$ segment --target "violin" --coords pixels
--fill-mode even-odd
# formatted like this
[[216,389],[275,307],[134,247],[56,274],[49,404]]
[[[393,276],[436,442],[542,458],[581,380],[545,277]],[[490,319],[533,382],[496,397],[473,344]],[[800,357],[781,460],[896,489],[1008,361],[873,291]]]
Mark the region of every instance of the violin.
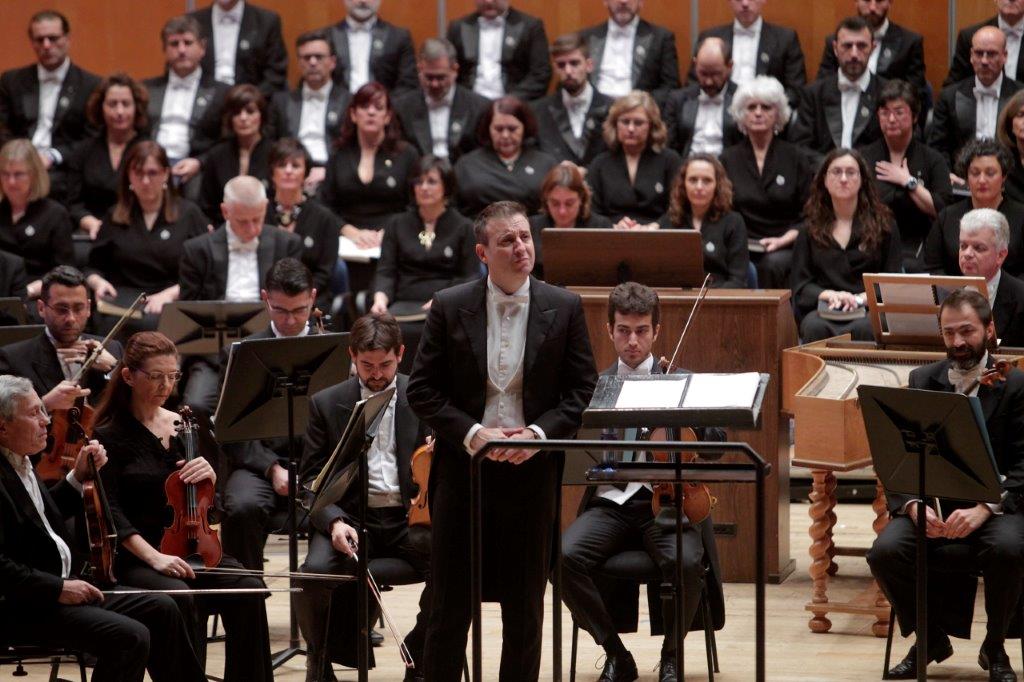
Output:
[[327,333],[325,325],[325,315],[318,307],[314,307],[311,313],[311,317],[313,321],[313,334],[322,335]]
[[412,477],[413,481],[418,487],[418,492],[411,502],[408,517],[408,523],[409,527],[420,526],[429,528],[431,524],[429,505],[428,484],[434,447],[434,440],[430,440],[417,448],[412,455],[411,460]]
[[100,587],[116,585],[117,581],[113,569],[118,543],[117,533],[102,480],[99,476],[94,460],[90,455],[89,464],[91,478],[83,484],[83,495],[90,557],[89,566],[86,572],[90,580]]
[[[694,526],[707,518],[717,501],[706,484],[693,482],[683,482],[682,487],[682,503],[684,515]],[[652,509],[657,517],[662,508],[674,506],[674,483],[654,483],[652,487]],[[650,442],[665,442],[670,440],[667,428],[653,429],[649,437]],[[671,452],[651,450],[652,461],[661,462],[672,462]],[[693,442],[699,440],[693,428],[682,428],[679,440]],[[682,462],[687,463],[695,461],[698,456],[696,452],[683,452],[679,455]]]
[[[210,569],[220,564],[223,552],[218,533],[210,525],[209,514],[214,505],[214,484],[209,480],[185,484],[181,479],[179,470],[170,474],[165,482],[165,491],[168,505],[173,511],[173,521],[165,530],[160,545],[160,551],[165,554],[178,556],[191,563],[195,561]],[[184,445],[186,463],[198,458],[198,423],[191,410],[187,406],[180,409],[181,421],[178,434]]]

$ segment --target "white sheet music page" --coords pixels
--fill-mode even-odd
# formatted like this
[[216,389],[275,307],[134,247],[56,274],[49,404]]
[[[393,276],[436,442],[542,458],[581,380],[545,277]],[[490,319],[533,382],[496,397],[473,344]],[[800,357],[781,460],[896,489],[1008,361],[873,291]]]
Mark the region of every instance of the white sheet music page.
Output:
[[683,380],[629,380],[628,378],[623,381],[621,390],[616,401],[616,409],[639,409],[678,408],[687,382]]
[[691,374],[690,383],[683,404],[683,408],[750,408],[753,404],[761,376],[755,372],[747,373],[721,374],[706,373]]

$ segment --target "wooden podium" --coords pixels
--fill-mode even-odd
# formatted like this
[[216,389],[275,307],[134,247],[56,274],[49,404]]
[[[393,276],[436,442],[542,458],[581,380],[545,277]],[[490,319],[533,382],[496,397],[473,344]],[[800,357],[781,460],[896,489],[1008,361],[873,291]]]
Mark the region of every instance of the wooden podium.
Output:
[[[772,466],[765,509],[767,532],[767,573],[771,582],[781,582],[795,569],[789,546],[789,455],[787,421],[780,429],[781,349],[797,344],[797,333],[788,290],[712,290],[708,294],[689,331],[681,353],[680,366],[698,372],[761,372],[770,374],[771,378],[761,411],[761,428],[757,430],[727,429],[729,440],[747,442]],[[751,487],[738,484],[716,484],[711,487],[719,503],[712,512],[724,580],[751,582],[755,580],[753,508],[755,495]],[[608,368],[617,358],[606,328],[609,287],[567,287],[581,295],[598,372]],[[697,290],[657,288],[661,303],[661,332],[653,350],[655,357],[670,356],[696,298]],[[580,486],[565,486],[563,490],[562,527],[574,520],[583,490]]]

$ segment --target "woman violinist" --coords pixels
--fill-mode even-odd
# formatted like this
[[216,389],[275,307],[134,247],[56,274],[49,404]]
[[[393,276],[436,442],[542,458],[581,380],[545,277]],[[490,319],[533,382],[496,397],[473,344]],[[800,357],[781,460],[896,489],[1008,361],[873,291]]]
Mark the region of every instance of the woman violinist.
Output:
[[[140,332],[131,337],[96,412],[96,436],[108,451],[109,462],[101,472],[120,541],[116,571],[119,581],[138,587],[165,590],[187,589],[260,588],[262,583],[257,577],[209,573],[194,569],[186,557],[167,555],[159,550],[168,516],[165,483],[172,472],[177,472],[183,484],[212,485],[217,478],[211,465],[200,456],[185,463],[182,443],[176,433],[180,415],[163,407],[180,377],[178,353],[172,341],[157,332]],[[266,612],[262,595],[205,594],[194,596],[174,595],[187,623],[193,624],[193,643],[201,661],[205,661],[205,619],[214,611],[222,616],[226,632],[225,669],[224,679],[228,682],[255,682],[273,680]],[[234,558],[222,556],[219,567],[242,567]]]

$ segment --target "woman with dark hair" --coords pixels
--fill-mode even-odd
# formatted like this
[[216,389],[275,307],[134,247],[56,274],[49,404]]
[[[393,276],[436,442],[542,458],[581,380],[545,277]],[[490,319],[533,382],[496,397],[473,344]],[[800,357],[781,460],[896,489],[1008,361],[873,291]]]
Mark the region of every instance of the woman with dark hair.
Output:
[[213,224],[218,225],[224,221],[220,207],[223,197],[224,186],[231,179],[240,175],[249,175],[266,182],[269,178],[268,156],[272,140],[264,136],[263,130],[267,123],[267,101],[256,85],[243,84],[232,87],[227,93],[222,112],[222,124],[223,138],[208,151],[203,163],[200,193],[200,206]]
[[[187,558],[161,553],[160,548],[168,503],[164,485],[169,475],[177,471],[184,483],[216,482],[216,474],[210,463],[200,456],[186,462],[184,446],[177,434],[181,416],[164,407],[181,376],[178,353],[172,341],[158,332],[141,332],[132,336],[125,345],[123,357],[114,370],[97,410],[95,436],[107,449],[108,462],[100,471],[120,545],[114,571],[122,583],[144,589],[167,590],[264,587],[258,577],[203,572],[194,568]],[[222,617],[226,634],[224,680],[235,682],[273,681],[264,594],[222,595],[173,595],[187,623],[192,625],[193,646],[205,668],[206,655],[205,615],[215,611]],[[218,567],[241,569],[241,564],[225,554]]]
[[453,170],[447,160],[428,154],[417,163],[411,183],[416,206],[393,218],[385,229],[373,286],[374,292],[371,313],[389,312],[399,319],[406,348],[400,371],[407,372],[412,366],[425,315],[436,291],[482,276],[475,248],[476,242],[471,221],[449,205],[456,188]]
[[697,230],[701,235],[704,271],[712,276],[711,286],[715,288],[747,288],[749,258],[745,225],[742,216],[732,210],[732,185],[722,165],[714,155],[699,152],[684,160],[672,185],[669,212],[658,221],[659,228]]
[[131,146],[123,161],[119,181],[117,203],[107,213],[89,256],[89,264],[86,270],[88,284],[98,300],[114,300],[123,305],[130,304],[140,292],[148,295],[142,327],[153,329],[164,304],[177,300],[179,292],[179,263],[185,240],[207,232],[208,221],[195,204],[178,196],[170,181],[170,164],[162,147],[154,141],[146,140]]
[[915,138],[914,134],[921,108],[920,101],[913,87],[904,80],[890,80],[879,90],[877,114],[883,137],[860,149],[879,191],[880,199],[890,208],[899,227],[903,252],[903,267],[905,272],[920,272],[924,270],[923,245],[932,223],[951,195],[951,188],[948,165],[943,155]]
[[1013,95],[999,114],[996,131],[996,139],[1010,152],[1014,162],[1009,173],[1005,184],[1004,191],[1006,197],[1020,203],[1024,203],[1024,89]]
[[1017,277],[1024,271],[1024,204],[1004,196],[1004,187],[1013,166],[1013,158],[1003,145],[991,139],[974,139],[965,144],[958,157],[957,174],[966,179],[970,197],[941,209],[924,243],[924,270],[931,274],[960,276],[959,257],[960,221],[967,212],[979,208],[996,209],[1007,217],[1010,229],[1008,253],[1002,269]]
[[587,179],[593,191],[593,206],[598,212],[609,217],[619,227],[630,229],[657,221],[668,209],[668,193],[681,161],[679,154],[666,146],[668,134],[657,104],[650,94],[636,90],[614,101],[603,125],[603,136],[609,150],[598,155],[590,165]]
[[545,175],[558,162],[553,156],[536,148],[537,122],[532,110],[523,102],[514,96],[506,96],[494,101],[481,117],[477,128],[478,148],[460,157],[455,166],[455,175],[458,188],[457,204],[466,216],[475,216],[488,205],[500,199],[521,202],[531,214],[540,208],[540,186]]
[[342,220],[341,234],[363,248],[380,246],[383,229],[392,217],[406,210],[410,201],[408,181],[418,157],[417,150],[402,140],[400,128],[390,97],[385,87],[377,82],[369,82],[360,88],[349,102],[336,149],[328,159],[325,179],[319,190],[321,201]]
[[863,158],[855,151],[839,147],[827,154],[814,178],[805,211],[805,229],[801,230],[794,245],[792,287],[800,323],[800,336],[804,343],[847,333],[857,340],[873,340],[873,334],[869,318],[865,316],[849,321],[826,320],[818,311],[852,311],[865,306],[863,274],[883,272],[898,273],[901,269],[901,251],[899,233],[889,209],[880,199]]
[[86,106],[86,118],[101,134],[86,139],[77,144],[67,162],[68,204],[73,224],[95,239],[102,223],[102,218],[116,202],[118,179],[127,150],[133,144],[147,138],[149,94],[145,87],[122,71],[103,79],[90,96]]
[[302,262],[312,271],[314,284],[317,290],[317,305],[324,311],[328,310],[331,297],[331,278],[338,259],[339,222],[336,216],[317,201],[309,199],[304,192],[304,186],[312,166],[312,161],[306,148],[296,138],[282,138],[271,146],[269,154],[270,177],[273,195],[268,205],[265,223],[299,235],[303,240]]

